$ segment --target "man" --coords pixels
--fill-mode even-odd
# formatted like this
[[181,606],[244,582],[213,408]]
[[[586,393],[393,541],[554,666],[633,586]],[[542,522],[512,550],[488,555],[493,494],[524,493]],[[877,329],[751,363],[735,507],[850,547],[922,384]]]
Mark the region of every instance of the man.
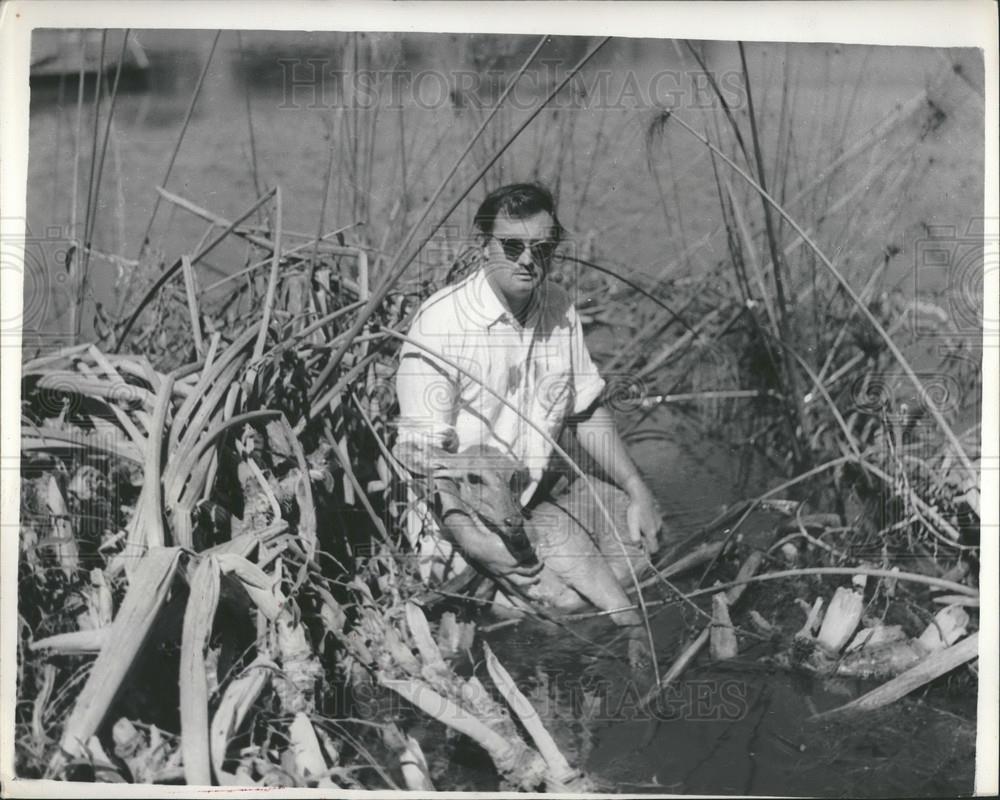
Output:
[[[396,381],[400,406],[399,439],[422,453],[438,447],[452,451],[486,443],[514,457],[528,468],[531,481],[520,497],[524,504],[538,503],[554,486],[551,443],[569,423],[586,452],[629,499],[627,536],[654,551],[661,520],[653,497],[627,453],[615,427],[613,415],[599,402],[604,383],[589,355],[574,305],[563,290],[546,279],[552,258],[563,234],[551,193],[537,184],[504,185],[487,196],[474,217],[479,265],[467,278],[432,295],[420,308],[408,335],[418,344],[404,344]],[[540,568],[535,560],[515,557],[499,538],[479,528],[445,491],[439,492],[445,533],[465,556],[499,575],[529,577]]]

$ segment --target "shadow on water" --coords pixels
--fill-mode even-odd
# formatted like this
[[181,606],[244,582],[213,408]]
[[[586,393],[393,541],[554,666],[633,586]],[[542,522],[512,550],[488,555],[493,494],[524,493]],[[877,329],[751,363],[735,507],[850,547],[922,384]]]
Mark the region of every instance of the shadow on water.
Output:
[[[591,775],[599,787],[610,791],[875,797],[892,796],[953,796],[972,792],[976,742],[975,711],[967,701],[946,700],[953,710],[908,698],[859,720],[813,721],[814,714],[840,706],[875,686],[857,681],[815,679],[774,670],[755,659],[764,653],[750,649],[725,666],[700,659],[648,709],[639,708],[644,688],[633,683],[623,659],[604,656],[599,645],[624,651],[611,623],[576,624],[572,635],[543,624],[527,622],[486,637],[533,703],[563,752]],[[674,606],[653,615],[652,621],[661,671],[666,669],[697,629],[697,615]],[[479,789],[496,788],[488,767],[473,781]]]
[[595,745],[586,764],[592,772],[623,790],[670,791],[689,793],[861,796],[950,796],[971,792],[975,745],[975,725],[950,713],[916,701],[906,701],[861,720],[822,723],[810,720],[813,713],[842,704],[857,692],[857,687],[822,684],[781,673],[762,672],[749,663],[724,671],[709,668],[697,669],[665,695],[668,719],[660,722],[650,742],[643,741],[648,721],[611,721],[597,728]]

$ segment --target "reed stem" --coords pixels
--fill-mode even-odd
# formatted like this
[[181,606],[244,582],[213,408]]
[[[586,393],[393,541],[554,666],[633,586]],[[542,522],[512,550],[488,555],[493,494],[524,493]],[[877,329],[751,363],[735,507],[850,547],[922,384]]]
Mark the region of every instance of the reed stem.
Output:
[[[161,289],[182,267],[182,259],[177,259],[170,267],[164,270],[140,301],[130,316],[122,326],[121,332],[116,338],[115,352],[119,352],[121,347],[141,313]],[[276,193],[277,188],[271,190],[261,197],[245,212],[231,223],[211,242],[190,258],[193,266],[210,252],[229,235],[235,231],[239,224],[247,219],[254,213]]]
[[840,272],[795,219],[749,175],[705,137],[700,134],[679,116],[673,113],[672,118],[690,134],[715,153],[770,204],[794,230],[843,288],[854,304],[884,342],[916,390],[924,406],[928,410],[969,476],[976,480],[978,474],[965,450],[941,412],[914,371],[908,360],[882,325],[867,307]]
[[118,95],[119,84],[130,32],[127,28],[124,32],[122,45],[117,63],[114,80],[110,95],[109,108],[103,136],[93,189],[93,197],[87,222],[87,232],[84,243],[83,268],[78,289],[79,293],[77,303],[81,303],[89,269],[89,263],[95,228],[100,190],[102,183],[104,164],[111,132],[114,112]]
[[[222,30],[218,30],[214,37],[207,57],[203,65],[190,100],[163,177],[158,185],[163,187],[167,185],[182,143],[193,115],[193,112],[198,100]],[[149,239],[161,200],[161,196],[157,195],[151,214],[140,243],[137,260],[141,259],[149,243]],[[128,289],[126,289],[122,303],[128,294]]]
[[275,233],[271,267],[266,292],[260,328],[253,352],[253,361],[258,361],[263,354],[274,304],[276,289],[279,277],[279,270],[281,258],[281,244],[283,217],[281,187],[275,187]]
[[[809,467],[808,449],[802,447],[801,439],[808,441],[809,436],[796,373],[787,352],[783,350],[784,375],[789,385],[786,397],[797,422],[790,440],[798,468]],[[767,240],[773,265],[773,276],[775,285],[780,339],[786,343],[790,336],[788,312],[784,286],[783,265],[770,205],[762,198]],[[766,194],[767,188],[763,156],[760,144],[759,133],[743,42],[738,42],[739,53],[744,78],[754,155],[760,187]]]

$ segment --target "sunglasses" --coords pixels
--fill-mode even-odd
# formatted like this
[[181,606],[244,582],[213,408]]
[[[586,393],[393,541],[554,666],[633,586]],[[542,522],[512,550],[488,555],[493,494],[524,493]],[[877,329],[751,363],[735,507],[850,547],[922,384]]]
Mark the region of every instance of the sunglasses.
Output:
[[532,260],[541,263],[547,263],[551,259],[559,243],[549,240],[544,240],[532,242],[516,238],[507,238],[493,237],[500,245],[507,259],[515,263],[526,249],[530,249]]

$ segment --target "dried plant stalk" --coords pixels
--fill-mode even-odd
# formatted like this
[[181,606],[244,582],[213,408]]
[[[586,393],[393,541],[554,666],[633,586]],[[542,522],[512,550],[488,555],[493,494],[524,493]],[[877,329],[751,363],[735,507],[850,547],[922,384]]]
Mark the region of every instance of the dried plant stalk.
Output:
[[486,661],[486,666],[492,680],[508,704],[523,724],[548,768],[546,780],[549,791],[580,791],[581,774],[571,767],[542,722],[535,708],[517,687],[512,678],[484,641],[483,645]]
[[837,715],[876,710],[892,703],[961,665],[977,657],[979,653],[978,631],[950,647],[934,653],[904,673],[860,697],[844,705],[815,716],[811,719],[828,718]]
[[268,659],[257,658],[243,673],[229,683],[223,694],[211,724],[210,735],[211,758],[214,775],[220,785],[239,785],[243,783],[237,776],[226,772],[222,768],[229,739],[240,727],[250,709],[268,682],[272,671],[277,671],[278,666]]
[[[121,686],[125,676],[150,632],[159,612],[169,593],[180,562],[181,548],[158,548],[152,550],[143,557],[131,576],[129,588],[118,614],[112,624],[108,640],[97,659],[66,723],[61,741],[61,748],[71,755],[80,755],[86,742],[97,730]],[[50,773],[57,773],[63,765],[57,756]]]
[[185,613],[182,633],[179,688],[180,693],[181,743],[186,784],[191,785],[211,785],[211,773],[208,704],[208,688],[205,651],[211,632],[220,593],[220,566],[216,556],[208,556],[199,561],[190,584],[190,594]]
[[395,692],[425,713],[457,731],[470,737],[486,750],[500,771],[506,773],[514,770],[523,754],[522,750],[471,715],[459,705],[438,693],[420,681],[387,678],[379,675],[379,683]]

